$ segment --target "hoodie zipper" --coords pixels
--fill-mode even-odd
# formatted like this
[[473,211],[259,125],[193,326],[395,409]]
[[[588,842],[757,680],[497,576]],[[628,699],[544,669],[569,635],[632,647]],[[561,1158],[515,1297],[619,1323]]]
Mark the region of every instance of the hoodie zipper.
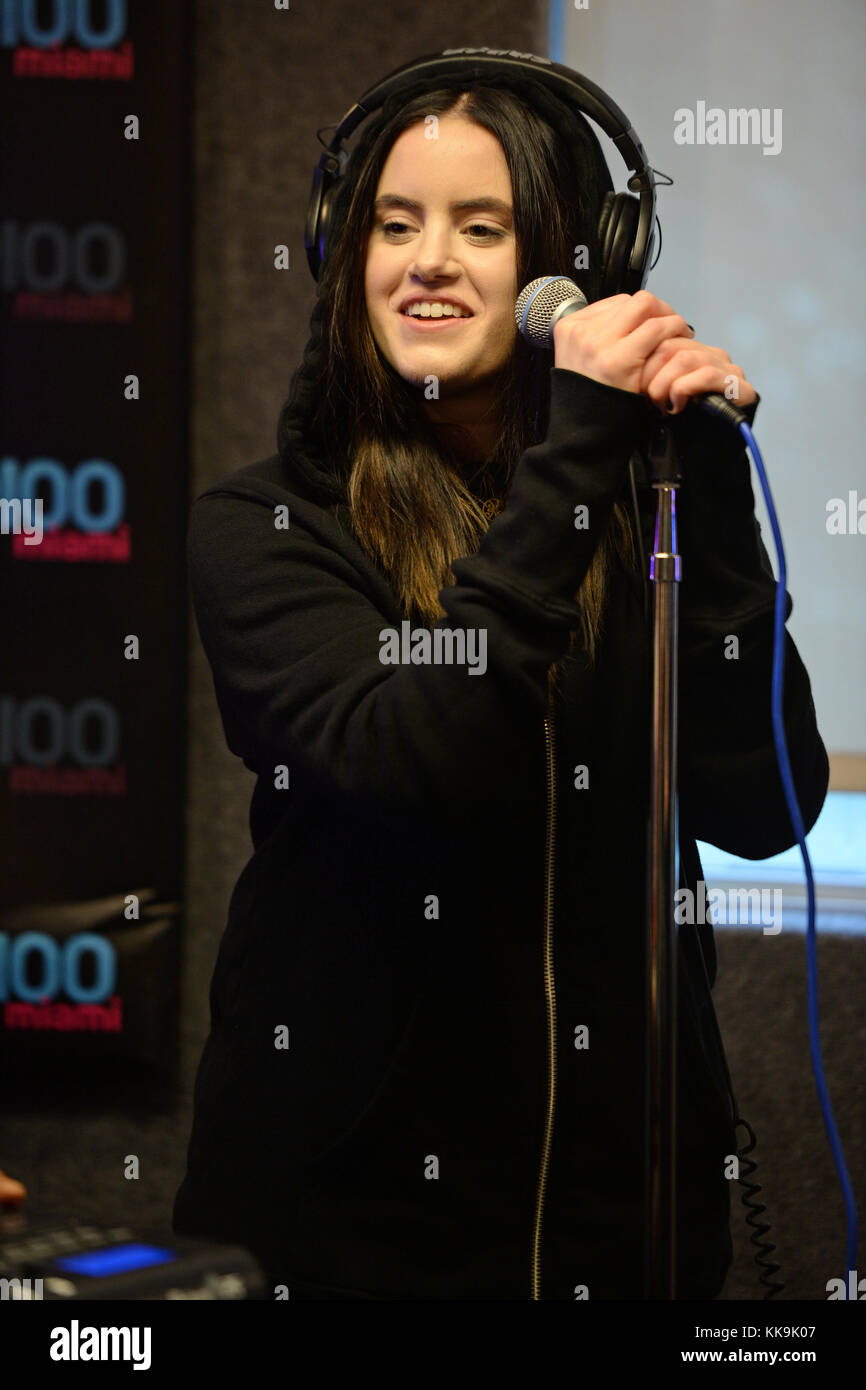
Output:
[[542,1223],[555,1113],[557,1073],[556,1068],[556,1000],[553,958],[555,839],[556,823],[556,804],[555,721],[553,699],[549,694],[547,714],[544,721],[546,749],[547,801],[545,866],[543,974],[547,1009],[548,1068],[547,1109],[538,1184],[532,1242],[532,1300],[540,1300]]

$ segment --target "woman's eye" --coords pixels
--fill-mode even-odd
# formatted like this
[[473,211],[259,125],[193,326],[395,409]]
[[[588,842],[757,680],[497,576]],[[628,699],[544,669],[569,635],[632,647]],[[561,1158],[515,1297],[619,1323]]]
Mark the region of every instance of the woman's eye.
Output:
[[465,229],[470,233],[477,236],[493,238],[501,238],[504,234],[502,230],[485,224],[471,224]]
[[[479,223],[468,225],[464,230],[474,238],[487,239],[498,239],[505,235],[501,229],[484,224]],[[412,228],[406,222],[395,219],[389,219],[381,223],[382,232],[387,236],[394,236],[398,237],[412,232]]]

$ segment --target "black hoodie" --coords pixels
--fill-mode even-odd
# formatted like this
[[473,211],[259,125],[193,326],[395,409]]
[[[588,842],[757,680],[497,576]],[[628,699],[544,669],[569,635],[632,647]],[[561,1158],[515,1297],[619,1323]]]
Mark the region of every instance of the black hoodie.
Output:
[[[175,1230],[248,1245],[292,1298],[637,1299],[643,1297],[645,924],[651,649],[639,569],[614,573],[595,667],[576,656],[567,663],[562,697],[548,710],[547,673],[580,621],[575,596],[635,456],[643,544],[651,551],[654,497],[637,454],[658,411],[645,398],[554,367],[548,435],[518,461],[504,508],[473,554],[455,560],[435,632],[486,635],[486,670],[463,664],[383,664],[385,634],[406,620],[390,585],[353,536],[344,491],[306,432],[321,354],[318,305],[310,343],[281,422],[278,453],[213,484],[193,503],[189,531],[189,579],[229,747],[258,777],[249,814],[254,852],[235,887],[211,985],[211,1027],[197,1075],[187,1173],[175,1200]],[[692,408],[671,421],[682,459],[679,721],[681,882],[695,890],[702,875],[695,838],[751,859],[774,855],[795,843],[775,759],[769,707],[775,584],[755,516],[748,462],[736,433]],[[737,1152],[726,1069],[710,997],[716,961],[709,925],[679,928],[678,1297],[715,1298],[730,1263],[728,1156]],[[793,774],[807,830],[820,814],[830,775],[804,665],[786,632],[784,712]],[[576,505],[588,505],[589,527],[575,528]]]
[[[328,480],[302,451],[251,465],[207,489],[192,507],[188,552],[195,609],[230,747],[258,776],[251,809],[252,856],[236,885],[211,987],[212,1024],[198,1073],[187,1175],[176,1199],[175,1229],[246,1243],[295,1297],[318,1286],[379,1298],[532,1298],[533,1243],[537,1244],[541,1298],[641,1298],[643,1015],[650,653],[638,571],[614,576],[596,668],[573,660],[546,739],[546,675],[577,623],[576,593],[650,407],[641,397],[553,368],[549,435],[518,462],[505,511],[492,522],[476,553],[453,562],[456,585],[442,589],[443,628],[487,631],[487,671],[474,677],[466,665],[383,665],[381,632],[404,620],[390,587],[345,526]],[[696,412],[675,419],[685,476],[679,505],[683,567],[680,632],[680,838],[685,883],[702,877],[694,837],[752,859],[776,854],[794,843],[770,735],[770,682],[774,583],[754,515],[748,460],[724,427]],[[710,928],[680,928],[680,1297],[715,1297],[730,1261],[726,1158],[736,1147],[709,989],[715,970]],[[786,633],[786,725],[794,777],[807,829],[815,822],[827,791],[828,766],[802,661]],[[551,1040],[542,959],[550,877],[557,1072],[552,1145],[543,1166]],[[652,542],[651,490],[640,486],[645,546]],[[589,506],[590,528],[574,529],[575,498]],[[548,799],[547,755],[555,762],[555,794]],[[537,1211],[540,1168],[546,1172],[541,1223]],[[274,523],[287,505],[289,529]]]

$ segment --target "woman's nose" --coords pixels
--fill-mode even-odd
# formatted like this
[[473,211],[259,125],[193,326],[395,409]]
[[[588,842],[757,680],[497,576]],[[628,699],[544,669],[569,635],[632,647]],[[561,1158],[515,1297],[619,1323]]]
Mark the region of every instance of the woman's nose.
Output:
[[411,272],[425,280],[455,273],[456,267],[452,239],[450,233],[445,228],[435,228],[431,226],[424,229],[416,248],[416,254],[411,266]]

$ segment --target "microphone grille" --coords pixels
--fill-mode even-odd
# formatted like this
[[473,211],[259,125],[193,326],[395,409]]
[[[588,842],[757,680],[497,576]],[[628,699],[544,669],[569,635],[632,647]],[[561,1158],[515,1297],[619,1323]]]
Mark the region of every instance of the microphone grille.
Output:
[[582,308],[589,302],[576,283],[564,276],[546,276],[532,280],[521,292],[515,305],[515,317],[518,329],[529,342],[538,347],[552,348],[551,328],[556,311],[566,302],[577,300]]

